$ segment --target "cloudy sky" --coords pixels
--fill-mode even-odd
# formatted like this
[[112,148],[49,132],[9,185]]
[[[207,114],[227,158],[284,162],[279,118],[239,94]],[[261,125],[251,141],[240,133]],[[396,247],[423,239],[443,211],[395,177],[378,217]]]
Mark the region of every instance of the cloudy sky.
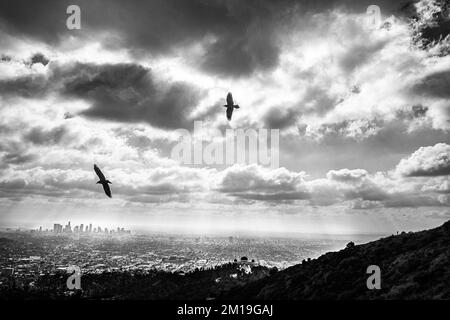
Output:
[[[313,1],[229,0],[75,1],[81,9],[81,30],[69,30],[66,26],[67,8],[73,1],[3,1],[0,6],[0,226],[48,227],[55,222],[89,223],[164,231],[205,232],[225,232],[390,233],[399,230],[416,230],[437,226],[450,218],[450,38],[450,8],[442,1]],[[242,129],[279,129],[279,169],[257,164],[211,165],[186,165],[171,158],[171,151],[180,139],[179,129],[193,130],[194,121],[202,121],[206,138],[211,130]],[[93,170],[95,162],[112,182],[113,199],[105,198]],[[241,107],[228,123],[222,106],[229,90]],[[365,11],[370,4],[379,5],[381,13],[381,23],[375,28]]]

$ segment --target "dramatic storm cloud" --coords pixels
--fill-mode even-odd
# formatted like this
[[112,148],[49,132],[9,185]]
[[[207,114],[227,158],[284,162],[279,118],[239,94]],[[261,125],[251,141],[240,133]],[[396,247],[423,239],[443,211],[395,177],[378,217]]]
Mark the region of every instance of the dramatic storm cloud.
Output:
[[128,122],[136,122],[145,121],[157,127],[174,129],[189,126],[189,114],[198,103],[201,91],[193,86],[182,82],[166,83],[155,80],[152,71],[136,64],[100,64],[102,65],[76,63],[71,65],[51,65],[46,76],[36,76],[32,75],[10,80],[0,80],[0,91],[5,95],[20,95],[24,97],[30,97],[50,92],[54,92],[66,98],[74,98],[83,99],[91,103],[91,107],[82,113],[87,116],[95,118]]
[[[7,1],[0,2],[0,224],[13,224],[15,220],[38,221],[91,216],[98,219],[124,219],[140,225],[151,224],[153,217],[173,222],[182,221],[200,222],[220,217],[230,223],[238,221],[258,221],[270,228],[276,220],[279,228],[295,231],[307,220],[321,232],[335,224],[344,230],[370,232],[379,225],[429,226],[446,219],[450,203],[450,65],[449,8],[444,1],[380,1],[380,25],[371,25],[366,12],[371,1],[217,0],[87,1],[77,1],[81,11],[81,30],[69,30],[66,25],[68,1]],[[210,165],[202,162],[189,165],[172,158],[172,151],[185,138],[191,138],[193,154],[197,147],[193,121],[202,121],[201,133],[207,142],[222,142],[227,129],[241,130],[279,129],[279,168],[271,168],[262,164],[236,162]],[[112,182],[112,199],[104,199],[93,171],[94,162],[100,166]],[[224,104],[229,91],[240,108],[234,111],[232,121],[226,120]]]

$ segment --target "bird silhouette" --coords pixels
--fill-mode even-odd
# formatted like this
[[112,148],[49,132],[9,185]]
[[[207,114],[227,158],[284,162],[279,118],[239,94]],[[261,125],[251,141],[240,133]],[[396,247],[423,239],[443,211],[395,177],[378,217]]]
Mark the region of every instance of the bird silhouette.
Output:
[[111,192],[110,188],[108,184],[113,184],[108,180],[107,180],[102,172],[96,164],[94,164],[94,170],[99,178],[100,180],[96,183],[98,184],[102,184],[104,191],[107,196],[111,198]]
[[227,108],[226,113],[227,119],[230,120],[231,120],[233,111],[233,109],[238,109],[240,108],[239,105],[235,105],[233,99],[231,92],[230,91],[227,95],[226,100],[227,104],[223,106]]

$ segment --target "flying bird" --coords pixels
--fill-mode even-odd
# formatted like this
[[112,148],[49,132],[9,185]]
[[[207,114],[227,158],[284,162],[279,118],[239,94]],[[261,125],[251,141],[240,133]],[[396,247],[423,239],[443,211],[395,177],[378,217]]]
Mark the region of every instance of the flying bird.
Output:
[[231,120],[233,111],[233,109],[238,109],[240,108],[239,105],[235,105],[233,99],[231,92],[230,91],[227,95],[226,100],[227,104],[223,106],[227,108],[226,113],[227,119],[230,120]]
[[107,196],[111,198],[111,192],[110,188],[108,184],[113,184],[108,180],[107,180],[102,172],[96,164],[94,164],[94,169],[96,173],[100,180],[96,183],[98,184],[102,184],[104,191]]

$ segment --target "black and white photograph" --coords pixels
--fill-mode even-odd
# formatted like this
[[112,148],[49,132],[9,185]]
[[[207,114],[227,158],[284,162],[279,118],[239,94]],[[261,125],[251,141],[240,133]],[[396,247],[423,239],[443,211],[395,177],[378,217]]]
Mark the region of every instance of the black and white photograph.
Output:
[[0,301],[173,301],[164,319],[246,318],[278,319],[275,301],[450,300],[450,0],[154,0],[140,1],[100,0],[0,0]]

